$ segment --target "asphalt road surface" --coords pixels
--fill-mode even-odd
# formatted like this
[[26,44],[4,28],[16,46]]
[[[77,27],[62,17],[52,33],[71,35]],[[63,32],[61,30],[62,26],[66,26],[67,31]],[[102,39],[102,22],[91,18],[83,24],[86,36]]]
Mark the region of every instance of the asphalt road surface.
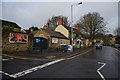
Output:
[[[77,56],[73,58],[64,60],[63,59],[59,60],[51,61],[39,61],[25,60],[21,60],[9,58],[3,61],[3,68],[0,74],[2,73],[4,79],[5,78],[100,78],[101,80],[102,76],[106,79],[109,78],[114,78],[118,79],[120,75],[119,76],[120,70],[120,66],[119,60],[120,56],[120,52],[114,48],[110,47],[103,47],[103,49],[102,50],[98,49],[93,49],[90,51],[86,51],[82,53],[86,53],[85,54]],[[97,72],[97,71],[100,67],[101,69],[99,71],[100,73]],[[104,63],[102,64],[97,64],[99,63]],[[101,67],[102,66],[104,67]]]

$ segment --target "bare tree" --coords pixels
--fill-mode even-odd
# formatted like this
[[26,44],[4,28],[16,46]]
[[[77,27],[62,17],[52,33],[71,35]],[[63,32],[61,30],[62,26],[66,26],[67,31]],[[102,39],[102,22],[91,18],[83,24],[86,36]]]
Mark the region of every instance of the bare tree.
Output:
[[115,31],[116,37],[116,43],[120,44],[120,27],[119,27],[118,28],[117,27]]
[[29,32],[36,31],[40,28],[36,27],[33,26],[29,28]]
[[89,13],[80,18],[81,19],[77,22],[77,26],[79,26],[79,30],[83,33],[87,34],[91,37],[88,38],[91,40],[93,40],[97,34],[99,34],[103,33],[101,34],[105,33],[105,29],[106,23],[104,22],[104,18],[100,16],[100,14],[96,12],[92,12],[94,13]]
[[120,27],[117,27],[115,31],[115,34],[120,36]]
[[62,16],[54,16],[46,22],[48,23],[46,24],[49,24],[49,27],[56,27],[58,24],[58,20],[61,19],[62,19],[62,23],[63,21],[62,25],[67,26],[68,26],[68,17]]

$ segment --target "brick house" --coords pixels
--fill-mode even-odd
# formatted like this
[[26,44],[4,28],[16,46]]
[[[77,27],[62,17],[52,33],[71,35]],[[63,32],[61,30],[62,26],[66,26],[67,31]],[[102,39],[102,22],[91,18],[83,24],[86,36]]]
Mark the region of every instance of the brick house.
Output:
[[[28,37],[29,38],[28,36],[30,35],[26,34],[26,32],[24,31],[22,31],[20,26],[19,26],[14,22],[7,21],[3,20],[1,20],[2,24],[2,51],[5,52],[14,52],[25,51],[28,49],[29,43]],[[11,28],[12,26],[12,30],[8,30]]]

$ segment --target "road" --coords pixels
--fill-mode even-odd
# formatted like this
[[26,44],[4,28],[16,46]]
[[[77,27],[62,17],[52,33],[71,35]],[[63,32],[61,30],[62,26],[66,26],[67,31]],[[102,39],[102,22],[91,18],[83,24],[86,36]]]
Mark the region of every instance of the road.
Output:
[[[73,58],[62,60],[56,61],[39,61],[25,60],[11,59],[4,61],[3,62],[3,70],[1,71],[5,72],[3,74],[3,78],[13,78],[13,77],[10,76],[14,76],[14,78],[96,78],[101,78],[101,76],[102,75],[105,79],[110,78],[114,78],[118,79],[120,75],[119,74],[120,66],[119,60],[120,56],[120,52],[114,48],[110,47],[103,47],[103,49],[101,50],[92,49],[91,51],[84,52],[84,54],[82,55],[76,56]],[[101,62],[102,63],[103,63],[107,64],[99,70],[100,73],[102,74],[100,75],[97,71],[102,65],[103,64],[97,64]],[[16,76],[18,77],[15,77]]]

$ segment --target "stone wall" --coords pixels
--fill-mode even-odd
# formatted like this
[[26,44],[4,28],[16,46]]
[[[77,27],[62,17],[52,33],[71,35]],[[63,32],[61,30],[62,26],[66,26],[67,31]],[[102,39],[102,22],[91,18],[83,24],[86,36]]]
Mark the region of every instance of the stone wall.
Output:
[[[15,52],[24,51],[28,50],[29,45],[30,46],[29,42],[30,44],[30,40],[28,40],[28,43],[10,43],[9,40],[9,33],[11,32],[4,32],[2,35],[2,44],[3,50],[2,48],[3,52]],[[28,38],[29,38],[29,37],[28,36]]]

